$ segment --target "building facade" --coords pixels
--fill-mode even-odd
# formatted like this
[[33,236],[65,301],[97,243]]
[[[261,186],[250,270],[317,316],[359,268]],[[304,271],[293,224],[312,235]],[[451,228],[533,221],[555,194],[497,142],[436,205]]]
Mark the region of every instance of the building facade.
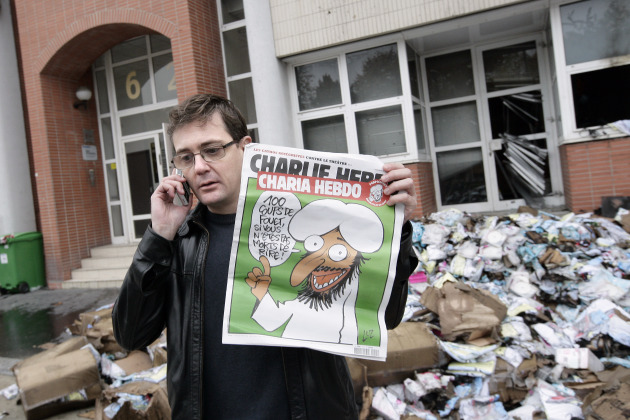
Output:
[[[523,204],[589,212],[601,206],[601,196],[630,196],[630,137],[612,123],[630,118],[630,40],[623,32],[630,24],[630,4],[623,0],[403,0],[392,2],[373,0],[160,0],[144,1],[14,0],[9,3],[12,13],[25,119],[28,162],[37,227],[43,233],[48,287],[60,287],[93,246],[136,242],[149,222],[149,197],[161,177],[167,174],[170,149],[163,130],[169,108],[194,93],[211,92],[230,97],[245,115],[251,135],[258,142],[324,151],[373,154],[385,161],[401,162],[413,171],[419,196],[418,217],[450,206],[471,212],[510,211]],[[75,94],[84,87],[93,95],[82,102]]]

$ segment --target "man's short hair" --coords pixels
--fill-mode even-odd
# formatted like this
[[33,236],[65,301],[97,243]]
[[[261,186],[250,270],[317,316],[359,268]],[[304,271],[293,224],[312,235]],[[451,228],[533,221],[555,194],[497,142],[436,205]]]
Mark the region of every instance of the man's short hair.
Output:
[[180,127],[193,123],[204,125],[215,113],[219,113],[222,118],[226,129],[234,141],[238,141],[248,135],[246,123],[241,113],[229,99],[213,94],[197,94],[188,98],[170,111],[169,116],[170,122],[167,133],[172,140],[173,133]]

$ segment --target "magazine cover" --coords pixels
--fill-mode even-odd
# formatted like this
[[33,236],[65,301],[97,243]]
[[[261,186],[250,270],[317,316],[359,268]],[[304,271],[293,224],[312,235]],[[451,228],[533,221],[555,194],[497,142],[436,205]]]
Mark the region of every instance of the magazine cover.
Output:
[[250,144],[245,149],[240,192],[230,264],[223,329],[223,343],[232,344],[269,345],[309,348],[349,356],[385,361],[387,353],[387,335],[384,316],[395,274],[403,216],[403,205],[388,206],[384,189],[382,163],[377,157],[309,151],[270,145]]

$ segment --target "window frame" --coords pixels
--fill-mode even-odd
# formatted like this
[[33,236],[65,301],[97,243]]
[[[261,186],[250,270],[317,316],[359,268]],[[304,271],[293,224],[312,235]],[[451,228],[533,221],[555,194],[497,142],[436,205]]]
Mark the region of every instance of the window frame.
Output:
[[559,113],[562,117],[560,123],[563,132],[558,136],[559,145],[589,141],[599,138],[606,138],[627,137],[627,135],[606,126],[593,126],[582,128],[577,127],[571,78],[573,75],[626,65],[630,65],[630,55],[610,57],[571,65],[566,64],[565,49],[560,8],[565,5],[579,2],[584,0],[552,0],[550,11],[551,34],[553,42],[553,57],[555,62],[554,75],[557,80],[558,90]]
[[[250,135],[256,142],[260,141],[258,130],[259,126],[259,117],[257,111],[253,85],[254,83],[252,69],[251,56],[248,57],[250,61],[250,68],[249,72],[235,74],[228,77],[227,59],[226,55],[225,33],[237,29],[244,28],[247,34],[249,34],[247,28],[247,17],[244,13],[244,18],[227,23],[223,23],[223,6],[221,0],[216,0],[220,33],[221,46],[223,59],[223,67],[225,79],[226,96],[231,100],[230,87],[230,83],[241,81],[248,79],[252,80],[252,93],[254,104],[254,112],[256,112],[256,122],[251,122],[247,121],[247,129]],[[246,53],[249,55],[249,35],[248,36],[248,44]],[[245,10],[245,4],[244,6],[243,13]]]
[[[296,146],[304,148],[304,143],[302,129],[302,122],[327,117],[343,115],[348,153],[359,154],[359,143],[356,116],[357,112],[395,106],[400,106],[405,140],[406,152],[377,156],[385,162],[401,162],[406,163],[422,161],[430,161],[430,150],[427,142],[426,127],[420,127],[425,133],[423,137],[425,145],[424,153],[418,153],[414,115],[414,107],[421,106],[422,118],[426,122],[425,110],[422,99],[412,95],[409,73],[407,52],[408,44],[399,36],[389,36],[376,38],[299,56],[286,60],[289,65],[289,80],[291,96],[290,100],[296,141]],[[401,80],[401,95],[358,103],[352,103],[350,95],[350,89],[346,59],[347,54],[391,44],[395,44],[398,56],[398,69]],[[311,64],[336,58],[339,71],[339,83],[341,91],[341,103],[308,110],[299,110],[299,104],[296,73],[296,68],[305,65]],[[418,88],[423,96],[421,84]]]

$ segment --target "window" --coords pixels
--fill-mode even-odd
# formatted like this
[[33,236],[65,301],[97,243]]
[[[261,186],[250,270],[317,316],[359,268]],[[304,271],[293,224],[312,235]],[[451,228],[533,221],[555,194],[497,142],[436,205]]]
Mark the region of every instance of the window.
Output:
[[242,0],[218,0],[218,5],[220,10],[223,46],[227,84],[228,95],[230,99],[242,113],[246,121],[250,135],[256,142],[258,137],[257,130],[258,128],[250,61],[244,8]]
[[337,59],[332,59],[301,66],[295,68],[295,74],[297,85],[300,111],[313,109],[342,103]]
[[630,117],[630,103],[628,99],[630,92],[630,65],[606,68],[572,75],[571,80],[576,123],[577,128],[605,125],[605,124]]
[[586,136],[596,131],[589,128],[602,126],[620,119],[627,119],[630,114],[630,103],[627,99],[630,95],[630,39],[627,35],[627,29],[630,25],[630,3],[626,0],[585,0],[577,2],[565,3],[552,10],[554,14],[553,27],[555,38],[561,39],[563,48],[558,48],[555,54],[560,90],[560,98],[571,98],[560,102],[560,106],[565,117],[563,128],[566,138],[577,138]]
[[356,52],[347,55],[347,64],[351,98],[352,103],[364,102],[402,95],[398,56],[396,43],[384,46]]
[[347,148],[344,118],[341,114],[336,116],[326,117],[302,122],[302,129],[304,141],[304,145],[306,149],[318,151],[325,151],[339,153],[347,153]]
[[369,154],[384,157],[415,159],[426,152],[423,108],[418,70],[418,60],[414,51],[403,42],[399,42],[350,52],[314,62],[294,66],[295,96],[299,131],[305,148],[312,150]]
[[430,134],[434,151],[441,206],[483,203],[490,200],[497,202],[544,196],[551,193],[550,172],[547,158],[547,131],[546,122],[549,118],[549,108],[543,100],[543,93],[546,89],[539,65],[540,54],[536,39],[523,37],[524,42],[501,41],[464,50],[426,57],[425,63],[428,92],[427,115],[431,127]]

